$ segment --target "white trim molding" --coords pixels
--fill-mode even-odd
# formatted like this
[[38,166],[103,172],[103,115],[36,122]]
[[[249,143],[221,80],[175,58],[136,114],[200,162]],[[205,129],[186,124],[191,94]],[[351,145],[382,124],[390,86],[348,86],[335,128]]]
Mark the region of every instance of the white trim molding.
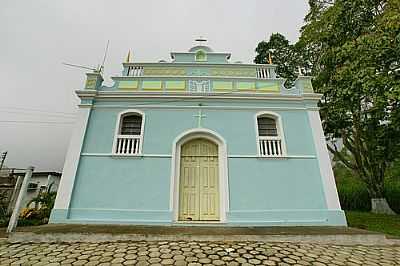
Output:
[[218,145],[219,174],[220,202],[220,223],[225,223],[227,218],[227,213],[229,210],[229,194],[228,173],[227,150],[226,141],[221,135],[211,130],[203,128],[193,128],[182,133],[176,137],[173,143],[172,150],[171,170],[170,193],[170,209],[173,214],[173,222],[178,222],[179,204],[179,188],[180,166],[180,162],[181,146],[188,141],[197,138],[204,138],[210,140]]
[[129,98],[133,98],[137,99],[144,98],[169,99],[186,99],[188,98],[192,100],[201,99],[234,99],[257,100],[267,100],[290,101],[302,101],[306,100],[318,102],[323,95],[315,93],[302,95],[282,95],[278,93],[261,93],[253,92],[255,93],[233,92],[233,91],[228,94],[224,92],[197,93],[179,92],[170,92],[166,93],[163,91],[151,92],[153,91],[137,91],[133,92],[125,91],[98,91],[96,95],[96,99]]
[[142,117],[141,128],[141,132],[139,138],[139,149],[137,154],[131,155],[121,155],[124,156],[141,156],[143,147],[144,130],[145,122],[145,114],[143,111],[136,109],[128,109],[119,113],[116,120],[116,124],[115,128],[114,137],[112,148],[112,155],[118,156],[122,156],[116,152],[117,148],[118,138],[121,128],[121,123],[124,116],[128,114],[137,114],[141,116]]
[[[110,153],[82,153],[81,156],[103,157],[121,158],[134,159],[146,157],[168,158],[174,157],[170,154],[142,154],[138,156],[126,155],[117,155]],[[248,158],[269,159],[315,159],[318,158],[314,155],[289,155],[278,157],[267,157],[251,154],[253,155],[239,154],[230,154],[232,155],[227,155],[227,158]]]
[[[281,107],[271,106],[267,107],[263,106],[232,106],[214,105],[210,106],[204,105],[203,104],[202,109],[217,110],[251,110],[258,111],[268,109],[268,110],[291,111],[296,110],[294,111],[301,110],[319,110],[318,106],[314,108],[310,107]],[[198,109],[198,105],[191,105],[179,106],[175,105],[145,104],[140,104],[140,102],[135,104],[129,105],[122,105],[100,104],[96,104],[92,107],[97,109],[102,108],[108,108],[112,109],[129,108],[136,108],[147,109],[151,108],[164,109],[175,110],[190,109],[194,109],[192,108]]]
[[54,209],[63,209],[67,210],[69,207],[75,180],[80,159],[81,152],[86,131],[87,125],[91,110],[91,108],[79,108],[77,115],[77,119],[71,139],[67,153],[59,186],[58,191],[55,202]]
[[258,128],[258,118],[263,116],[273,118],[275,121],[278,133],[278,137],[281,141],[281,151],[282,155],[280,156],[274,156],[277,157],[288,157],[287,154],[286,144],[285,139],[282,120],[281,116],[277,113],[270,111],[261,111],[256,113],[254,117],[256,134],[256,141],[258,157],[268,158],[272,158],[268,156],[262,156],[260,148],[260,138]]
[[[263,67],[273,68],[277,66],[276,64],[244,64],[246,63],[240,64],[235,64],[227,63],[223,64],[219,63],[206,63],[199,65],[198,63],[194,62],[166,62],[162,63],[156,62],[124,62],[122,63],[124,67],[133,66],[169,66],[176,67],[174,66],[187,67],[204,67],[215,66],[222,67],[220,66],[231,68],[235,68],[239,66],[242,67],[254,67],[254,68],[262,66]],[[170,52],[175,54],[177,53],[184,54],[195,54],[195,52]],[[231,54],[229,53],[218,53],[214,52],[210,53],[210,52],[207,54]]]
[[340,210],[341,208],[336,186],[335,180],[329,155],[321,121],[320,116],[318,111],[307,111],[314,140],[314,142],[320,170],[327,207],[330,210]]

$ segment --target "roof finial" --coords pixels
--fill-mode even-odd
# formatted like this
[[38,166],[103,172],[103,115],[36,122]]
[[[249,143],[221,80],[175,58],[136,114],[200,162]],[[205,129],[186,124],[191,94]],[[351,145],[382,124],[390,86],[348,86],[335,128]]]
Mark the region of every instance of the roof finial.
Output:
[[269,64],[272,64],[272,60],[271,53],[268,53],[269,59],[268,57]]
[[131,52],[129,49],[126,59],[126,61],[124,62],[129,63],[130,63],[131,56]]

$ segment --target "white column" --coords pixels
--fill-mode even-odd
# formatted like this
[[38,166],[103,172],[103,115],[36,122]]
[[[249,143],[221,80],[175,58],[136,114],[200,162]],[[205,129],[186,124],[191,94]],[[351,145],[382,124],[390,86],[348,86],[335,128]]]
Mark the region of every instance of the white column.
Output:
[[74,130],[70,142],[65,161],[62,175],[58,189],[54,209],[68,209],[70,202],[75,179],[76,174],[80,158],[81,151],[86,130],[88,119],[90,114],[91,108],[84,107],[80,107],[77,116],[77,121],[75,125]]
[[27,191],[28,185],[31,178],[34,168],[35,167],[31,166],[27,168],[25,176],[23,181],[21,187],[12,215],[9,222],[7,230],[7,233],[13,232],[15,229],[17,225],[18,220],[22,202],[24,198]]
[[335,180],[329,155],[325,138],[320,117],[319,111],[315,110],[309,110],[308,115],[312,132],[318,160],[319,164],[320,172],[322,179],[325,196],[328,209],[333,210],[340,210],[341,208],[336,186]]

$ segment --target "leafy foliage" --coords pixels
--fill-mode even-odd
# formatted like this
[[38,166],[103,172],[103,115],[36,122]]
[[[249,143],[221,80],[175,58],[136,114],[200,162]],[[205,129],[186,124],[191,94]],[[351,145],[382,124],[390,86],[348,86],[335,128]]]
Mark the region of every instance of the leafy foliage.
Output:
[[371,211],[371,204],[370,197],[366,188],[365,184],[360,180],[354,177],[351,172],[345,167],[339,163],[335,165],[334,169],[339,197],[342,209],[346,210],[361,211]]
[[2,190],[0,193],[0,224],[6,223],[7,222],[9,217],[8,218],[7,210],[9,201],[8,200],[8,191],[6,190]]
[[[27,220],[42,220],[46,224],[50,216],[51,210],[53,209],[55,201],[56,196],[56,192],[52,192],[51,190],[52,186],[52,183],[47,189],[46,191],[41,192],[27,204],[27,208],[24,209],[20,216],[24,219]],[[29,207],[33,202],[35,206],[35,208],[29,208]]]
[[254,62],[260,64],[270,64],[269,59],[271,58],[273,63],[277,65],[276,71],[278,76],[287,79],[285,83],[285,87],[289,88],[293,86],[294,81],[297,77],[296,69],[297,61],[297,54],[294,46],[290,44],[288,40],[282,35],[278,33],[273,33],[270,37],[269,41],[263,41],[259,43],[256,49],[257,54],[255,58]]
[[314,84],[317,89],[324,94],[321,106],[321,112],[324,119],[324,130],[332,138],[342,138],[344,145],[354,160],[349,160],[343,156],[335,149],[331,149],[347,167],[353,170],[367,185],[368,192],[372,198],[384,198],[384,176],[389,164],[399,156],[400,146],[400,113],[399,109],[400,99],[399,61],[400,57],[400,12],[398,0],[387,1],[367,0],[338,0],[309,22],[303,29],[300,42],[310,47],[317,47],[314,52],[319,54],[318,61],[313,63],[319,65]]
[[341,152],[334,146],[327,147],[349,169],[366,184],[366,188],[371,198],[385,198],[385,181],[386,171],[400,155],[400,13],[400,0],[309,0],[310,12],[305,18],[306,25],[302,27],[300,40],[291,46],[281,34],[273,34],[268,42],[261,42],[257,48],[257,55],[255,62],[264,64],[267,53],[273,53],[279,74],[291,81],[294,77],[293,71],[298,67],[304,68],[306,73],[315,76],[313,83],[315,90],[324,94],[320,104],[325,134],[331,139],[342,139],[346,152]]
[[[354,177],[352,171],[351,171],[340,163],[337,163],[334,168],[338,193],[342,209],[346,210],[357,211],[371,211],[371,198],[368,192],[366,184],[358,178]],[[385,180],[385,189],[384,194],[390,206],[395,212],[400,213],[400,178],[394,177],[387,177]]]

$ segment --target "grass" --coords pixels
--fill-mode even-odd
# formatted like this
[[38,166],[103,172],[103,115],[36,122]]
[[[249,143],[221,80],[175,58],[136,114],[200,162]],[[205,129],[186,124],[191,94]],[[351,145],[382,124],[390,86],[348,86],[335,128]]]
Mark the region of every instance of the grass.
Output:
[[388,235],[393,236],[400,239],[400,215],[391,215],[375,214],[368,212],[350,211],[346,211],[347,222],[349,226],[362,229],[384,233]]

